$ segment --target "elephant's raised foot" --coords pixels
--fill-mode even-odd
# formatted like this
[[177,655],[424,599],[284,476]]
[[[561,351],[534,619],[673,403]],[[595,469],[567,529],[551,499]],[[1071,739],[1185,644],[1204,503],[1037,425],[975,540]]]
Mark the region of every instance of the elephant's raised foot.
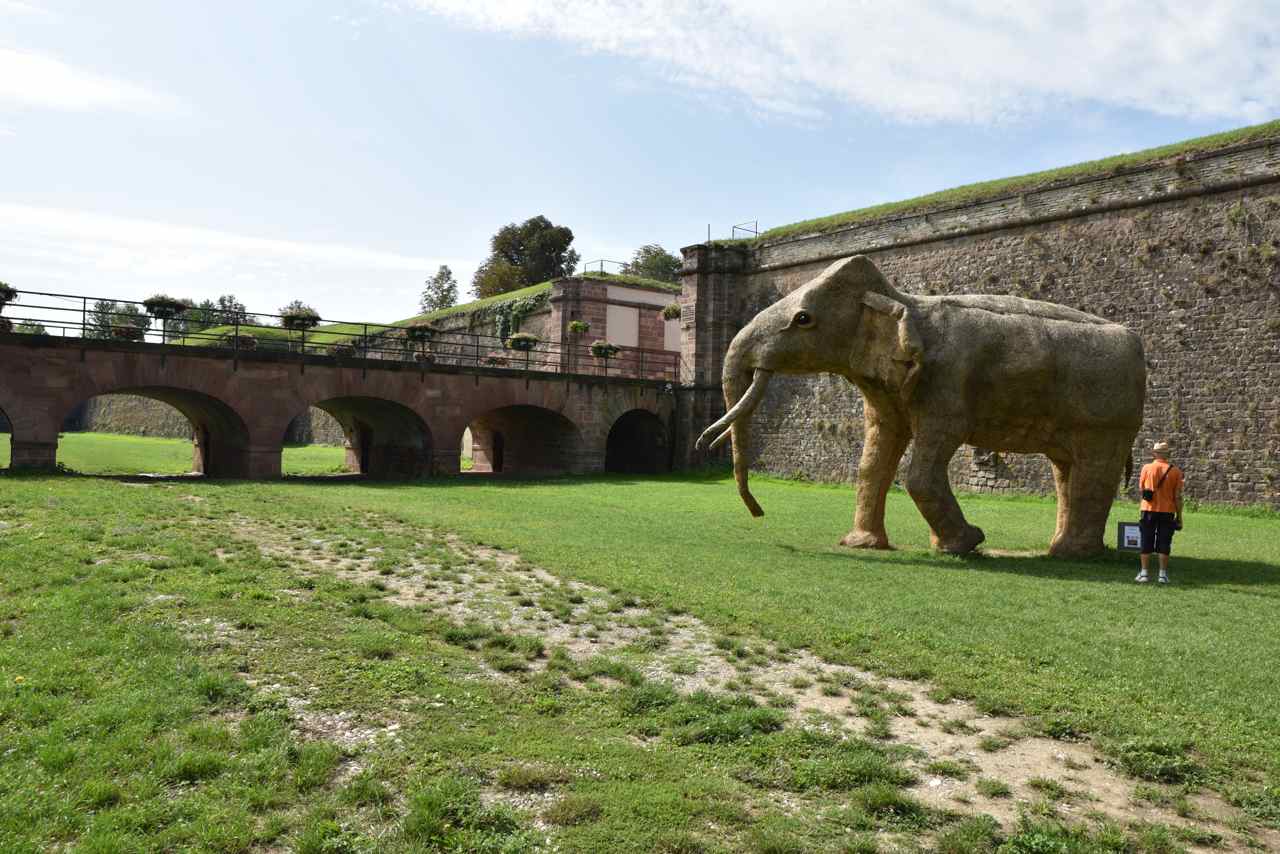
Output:
[[980,528],[966,524],[958,534],[948,537],[941,537],[936,534],[931,535],[934,548],[939,551],[952,554],[966,554],[972,551],[985,540],[985,534]]
[[855,529],[843,537],[839,544],[843,546],[858,549],[872,549],[887,550],[891,548],[887,535],[883,533],[879,534]]

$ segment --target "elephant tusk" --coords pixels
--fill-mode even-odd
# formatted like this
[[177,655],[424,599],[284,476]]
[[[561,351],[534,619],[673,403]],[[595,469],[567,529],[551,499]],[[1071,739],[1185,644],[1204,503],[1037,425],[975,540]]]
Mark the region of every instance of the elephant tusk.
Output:
[[764,369],[756,369],[750,387],[725,415],[710,426],[702,433],[695,444],[696,449],[703,450],[712,436],[717,436],[717,444],[722,437],[718,435],[741,416],[753,410],[766,389],[772,372]]

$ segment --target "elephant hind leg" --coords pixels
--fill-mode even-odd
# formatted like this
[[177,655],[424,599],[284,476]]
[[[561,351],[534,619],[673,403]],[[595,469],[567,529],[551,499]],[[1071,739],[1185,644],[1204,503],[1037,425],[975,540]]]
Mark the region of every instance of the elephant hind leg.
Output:
[[1069,478],[1067,523],[1061,537],[1056,537],[1049,554],[1059,557],[1083,557],[1100,553],[1105,549],[1104,540],[1106,524],[1132,442],[1132,437],[1090,433],[1077,441]]

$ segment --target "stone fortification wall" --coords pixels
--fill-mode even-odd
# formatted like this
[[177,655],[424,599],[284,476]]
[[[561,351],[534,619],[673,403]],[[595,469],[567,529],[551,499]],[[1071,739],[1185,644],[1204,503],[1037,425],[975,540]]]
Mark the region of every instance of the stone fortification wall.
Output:
[[[1280,505],[1280,141],[1274,140],[1164,162],[953,209],[870,222],[833,233],[783,240],[751,249],[694,247],[686,252],[686,305],[697,286],[698,252],[746,256],[745,270],[714,295],[693,295],[741,327],[760,309],[812,278],[834,259],[861,252],[870,255],[898,289],[914,294],[1007,293],[1069,305],[1127,325],[1142,334],[1149,365],[1147,409],[1138,442],[1139,464],[1153,440],[1167,437],[1187,475],[1189,495],[1202,500]],[[759,470],[837,482],[854,478],[863,435],[860,394],[842,378],[776,378],[755,418]],[[958,487],[989,491],[1052,491],[1052,476],[1044,457],[998,454],[965,447],[952,464],[953,481]]]
[[[76,410],[63,426],[65,430],[188,439],[192,437],[191,423],[178,410],[160,401],[134,395],[112,394],[92,398]],[[328,413],[314,407],[292,421],[285,442],[307,444],[342,445],[345,437],[341,426]]]

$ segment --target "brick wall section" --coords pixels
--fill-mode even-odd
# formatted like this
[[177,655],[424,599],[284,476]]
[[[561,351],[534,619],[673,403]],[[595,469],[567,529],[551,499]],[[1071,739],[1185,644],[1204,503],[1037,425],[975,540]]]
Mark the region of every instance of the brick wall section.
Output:
[[[759,310],[813,277],[835,258],[867,252],[899,289],[917,294],[1002,293],[1062,303],[1126,324],[1142,334],[1149,364],[1147,411],[1138,441],[1139,465],[1153,440],[1167,437],[1187,474],[1189,495],[1214,502],[1280,505],[1280,145],[1275,140],[959,208],[869,223],[831,234],[783,241],[756,249],[749,267],[716,297],[737,329]],[[820,480],[842,481],[854,478],[861,448],[862,416],[860,394],[841,378],[776,378],[755,419],[758,469]],[[1052,475],[1043,456],[997,454],[965,447],[951,464],[956,486],[985,491],[1051,491]],[[707,263],[706,254],[740,253],[742,249],[694,247],[686,251],[686,265]],[[696,355],[705,365],[724,358],[717,336],[714,353]]]

